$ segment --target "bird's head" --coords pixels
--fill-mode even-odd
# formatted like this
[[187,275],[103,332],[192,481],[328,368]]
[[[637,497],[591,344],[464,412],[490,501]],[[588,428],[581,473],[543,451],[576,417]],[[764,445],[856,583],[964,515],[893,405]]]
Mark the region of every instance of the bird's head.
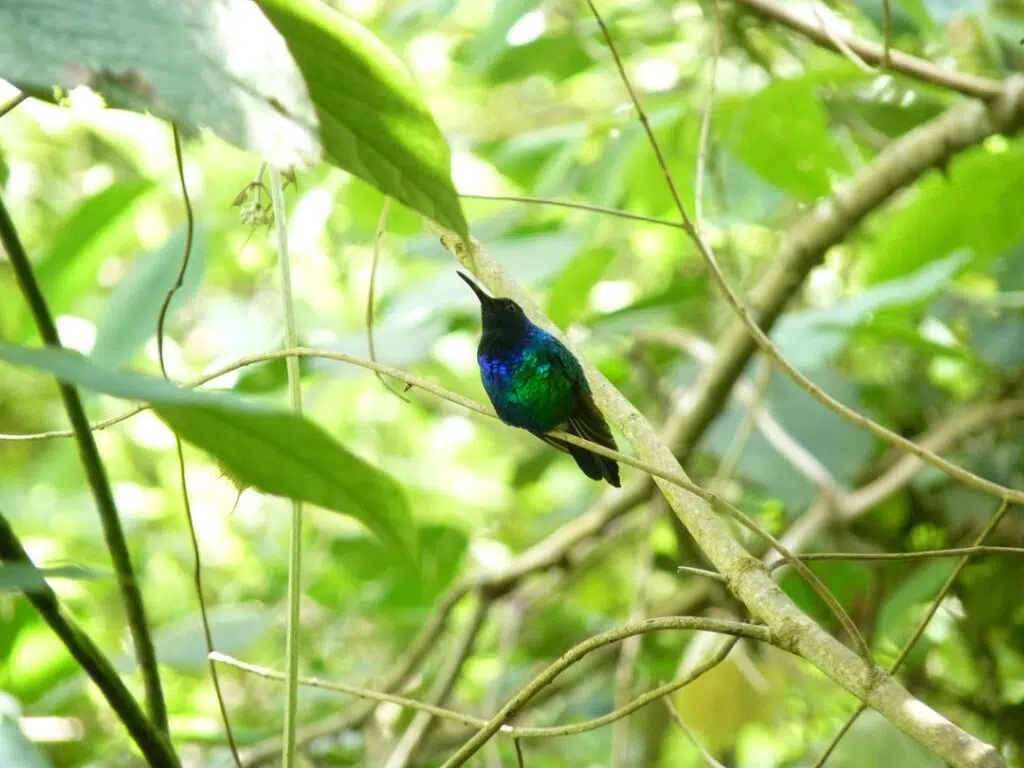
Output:
[[530,322],[521,307],[513,300],[509,298],[488,296],[475,282],[460,270],[457,274],[468,284],[480,301],[483,330],[485,334],[489,331],[507,330],[530,326]]

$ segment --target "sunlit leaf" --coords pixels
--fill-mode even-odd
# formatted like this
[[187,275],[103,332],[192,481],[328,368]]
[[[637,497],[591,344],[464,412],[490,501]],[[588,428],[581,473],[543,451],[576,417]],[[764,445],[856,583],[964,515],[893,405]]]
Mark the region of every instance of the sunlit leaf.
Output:
[[[97,324],[96,341],[90,355],[97,364],[113,368],[126,363],[145,341],[155,334],[159,311],[166,293],[176,281],[184,254],[185,232],[180,230],[154,252],[140,256],[130,272],[118,283],[106,302],[103,314]],[[198,289],[205,263],[205,243],[201,229],[197,229],[181,288],[176,291],[168,307],[167,320]]]
[[111,104],[152,113],[191,126],[209,128],[227,141],[250,150],[277,166],[314,163],[320,156],[316,117],[301,75],[284,42],[255,4],[245,0],[208,0],[204,2],[164,2],[160,0],[45,0],[10,0],[0,5],[0,76],[16,84],[45,90],[55,85],[68,89],[84,84],[104,94]]
[[422,92],[401,61],[365,27],[317,0],[257,0],[284,38],[302,71],[320,119],[320,135],[327,160],[373,184],[377,188],[442,225],[465,235],[468,230],[450,175],[450,156],[448,145],[423,101]]
[[409,556],[415,557],[415,530],[403,489],[393,478],[344,448],[316,424],[289,411],[271,409],[227,393],[212,394],[181,389],[166,381],[132,372],[115,372],[98,367],[80,355],[57,349],[31,349],[0,343],[0,360],[45,371],[63,381],[116,397],[150,403],[155,413],[184,439],[210,454],[236,481],[264,492],[307,502],[343,513],[358,520],[390,546]]

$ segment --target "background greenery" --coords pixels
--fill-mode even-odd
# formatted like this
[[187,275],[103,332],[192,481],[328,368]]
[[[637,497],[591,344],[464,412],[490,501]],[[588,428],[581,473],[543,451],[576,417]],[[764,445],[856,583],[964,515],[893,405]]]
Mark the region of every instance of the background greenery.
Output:
[[[1020,398],[1024,353],[1024,141],[998,135],[929,173],[877,210],[814,270],[772,335],[787,358],[838,399],[907,436],[927,435],[966,409]],[[495,571],[584,512],[603,492],[568,460],[534,439],[413,389],[403,402],[363,369],[321,359],[302,362],[305,413],[343,446],[402,485],[386,511],[408,504],[419,561],[328,509],[307,506],[300,657],[305,674],[358,684],[385,674],[451,585],[466,574]],[[425,99],[452,152],[452,178],[459,193],[555,197],[674,220],[674,207],[587,6],[563,0],[350,0],[337,6],[376,33],[416,76],[395,92]],[[72,91],[62,107],[30,99],[0,121],[0,184],[66,343],[107,369],[127,366],[158,375],[154,332],[160,302],[179,268],[185,221],[169,127],[153,117],[100,108],[88,92]],[[757,283],[787,229],[896,140],[964,97],[902,77],[868,72],[727,1],[721,4],[722,44],[703,199],[709,234],[732,285],[745,291]],[[654,424],[665,421],[701,368],[689,353],[651,337],[670,328],[713,343],[730,318],[685,234],[668,226],[537,204],[463,199],[469,229]],[[677,611],[739,614],[725,591],[676,572],[676,565],[706,566],[653,500],[603,531],[595,549],[496,597],[446,703],[486,718],[548,662],[584,638],[637,617]],[[95,434],[110,476],[155,634],[175,744],[189,765],[230,764],[205,658],[171,431],[150,411]],[[282,345],[274,236],[231,204],[260,168],[255,156],[205,132],[185,143],[186,176],[197,218],[192,263],[169,319],[166,352],[170,377],[185,382],[232,360]],[[1020,764],[1024,757],[1024,627],[1018,559],[992,556],[970,564],[904,669],[909,689]],[[187,446],[187,474],[217,650],[255,663],[283,669],[289,502],[238,487],[208,455]],[[742,643],[724,663],[673,698],[696,738],[729,766],[810,765],[854,707],[854,700],[808,666],[776,651]],[[70,610],[137,688],[118,589],[73,443],[0,440],[0,507],[41,567],[77,566],[51,583]],[[366,357],[366,307],[374,238],[389,170],[369,162],[348,172],[323,163],[301,172],[286,192],[300,342]],[[120,765],[138,763],[119,724],[28,602],[0,582],[0,765]],[[376,284],[375,338],[378,358],[484,402],[474,356],[479,327],[476,301],[413,209],[396,203],[388,216]],[[709,5],[632,0],[601,4],[690,209],[715,26]],[[804,549],[906,552],[964,544],[991,514],[993,500],[927,469],[854,521],[830,526]],[[997,0],[894,1],[894,46],[947,66],[1001,80],[1024,65],[1024,10]],[[814,568],[857,620],[881,663],[893,660],[953,567],[953,560],[827,564]],[[629,666],[616,650],[596,656],[520,719],[538,725],[579,721],[611,710],[618,690],[638,693],[672,677],[700,642],[679,633],[645,636]],[[526,766],[703,765],[701,754],[657,702],[616,727],[524,744]],[[763,405],[844,491],[859,488],[890,466],[897,456],[775,374],[763,389]],[[778,534],[805,515],[820,491],[756,429],[717,489]],[[412,715],[384,704],[364,724],[304,744],[310,765],[384,765]],[[225,699],[238,742],[257,748],[278,738],[284,699],[281,684],[221,667]],[[37,373],[0,366],[0,433],[21,434],[66,428],[56,386]],[[1018,424],[999,420],[943,454],[986,478],[1014,488],[1024,486],[1024,446]],[[865,715],[841,743],[829,765],[941,765],[882,719]],[[409,140],[411,161],[427,169],[399,200],[458,229],[461,215],[443,177],[444,152]],[[719,475],[747,409],[733,399],[715,421],[686,467],[702,485]],[[40,342],[6,261],[0,261],[0,339],[25,346]],[[276,405],[287,402],[285,366],[279,361],[243,369],[217,385]],[[362,129],[397,146],[430,123],[393,102],[368,102]],[[425,699],[473,609],[465,599],[404,693]],[[836,4],[843,23],[868,39],[882,38],[881,1]],[[438,765],[467,734],[443,723],[416,750],[411,765]],[[339,693],[302,689],[299,722],[318,723],[353,703]],[[342,68],[316,86],[306,73],[327,64],[295,54],[326,129],[324,88],[339,88],[354,71]],[[782,586],[830,629],[832,620],[799,579],[786,575]],[[989,543],[1024,547],[1024,525],[1013,511]],[[124,401],[85,393],[94,420],[122,413]],[[515,765],[511,744],[501,739],[476,765]],[[289,123],[280,134],[299,160],[315,153]],[[284,1],[263,4],[274,23],[296,23]],[[326,160],[345,166],[345,156],[324,138]],[[33,745],[14,726],[26,732],[59,740]]]

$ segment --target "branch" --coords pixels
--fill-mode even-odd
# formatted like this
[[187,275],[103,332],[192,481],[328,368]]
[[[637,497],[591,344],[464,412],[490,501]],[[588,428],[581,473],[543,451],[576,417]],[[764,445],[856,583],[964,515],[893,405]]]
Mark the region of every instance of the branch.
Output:
[[507,704],[451,758],[441,768],[456,768],[464,763],[474,754],[541,690],[565,670],[594,650],[634,635],[666,630],[705,630],[773,643],[775,639],[770,630],[760,625],[698,617],[662,617],[626,625],[594,636],[572,648],[535,678]]
[[[158,315],[156,330],[157,353],[160,369],[164,378],[168,379],[164,350],[164,328],[171,301],[181,287],[190,262],[194,240],[195,218],[185,176],[182,143],[177,123],[172,123],[172,136],[179,183],[186,215],[186,235],[180,267],[177,276],[165,294]],[[215,650],[203,588],[201,553],[194,521],[188,487],[182,438],[174,431],[175,446],[179,475],[179,483],[193,558],[192,580],[199,606],[204,638],[208,654]],[[220,683],[216,666],[209,660],[208,666],[218,706],[225,728],[225,733],[230,753],[237,768],[241,768],[241,762]]]
[[[282,766],[290,768],[295,764],[297,717],[297,689],[301,588],[302,503],[292,498],[289,537],[286,644],[286,674],[287,678],[283,729]],[[298,345],[292,290],[285,206],[280,171],[270,167],[270,187],[277,241],[281,283],[280,291],[286,328],[286,346],[293,347]],[[302,414],[302,398],[298,357],[288,356],[286,362],[292,409],[297,413]]]
[[[779,4],[773,0],[734,0],[739,4],[770,20],[775,21],[798,32],[819,46],[842,53],[841,45],[845,45],[867,63],[874,65],[883,64],[891,70],[925,82],[982,100],[995,100],[1004,94],[1004,85],[998,81],[964,73],[941,69],[928,61],[857,37],[841,35],[803,18],[796,12]],[[832,38],[840,38],[840,44]]]
[[[25,596],[32,604],[82,668],[90,677],[123,724],[150,765],[160,768],[180,768],[180,764],[165,734],[161,733],[146,717],[112,665],[90,638],[65,612],[54,592],[44,580],[41,588],[25,592]],[[34,566],[7,520],[0,514],[0,561]]]
[[[735,635],[709,658],[672,682],[664,684],[638,697],[627,705],[599,717],[567,725],[542,727],[502,726],[499,734],[515,739],[540,739],[573,735],[595,730],[627,716],[641,708],[686,686],[724,660],[740,638]],[[429,713],[438,718],[478,728],[486,727],[489,721],[467,714],[411,699],[365,688],[326,681],[313,677],[299,677],[299,683],[305,686],[328,690],[368,699],[375,702],[387,702],[406,708]],[[244,662],[216,651],[211,657],[212,661],[229,665],[266,679],[284,681],[286,677],[282,673],[267,667]]]
[[[443,704],[454,686],[463,665],[470,654],[476,638],[483,624],[490,606],[490,600],[482,596],[478,596],[474,607],[472,616],[454,644],[448,657],[442,667],[430,696],[431,703],[435,705]],[[433,712],[421,711],[414,717],[386,762],[384,768],[406,768],[414,752],[424,740],[433,721]]]
[[[1018,101],[1009,98],[990,109],[975,101],[958,105],[893,142],[828,200],[823,200],[788,230],[777,248],[770,267],[751,294],[752,319],[765,331],[771,328],[786,305],[799,289],[810,270],[820,262],[828,250],[842,241],[861,221],[895,194],[933,168],[945,167],[959,153],[979,145],[990,136],[1018,131],[1024,123],[1024,110]],[[667,429],[674,434],[671,443],[684,463],[718,413],[756,348],[756,344],[742,319],[734,319],[721,335],[713,364],[703,371],[691,396],[692,406],[676,415]]]
[[[151,716],[159,729],[168,734],[168,721],[155,652],[140,591],[108,478],[80,398],[76,389],[69,384],[57,383],[78,447],[79,453],[100,518],[105,541],[121,591],[126,617],[146,692],[147,705]],[[0,239],[7,253],[21,291],[27,301],[43,342],[49,346],[62,347],[52,316],[36,279],[30,262],[7,210],[0,198]]]

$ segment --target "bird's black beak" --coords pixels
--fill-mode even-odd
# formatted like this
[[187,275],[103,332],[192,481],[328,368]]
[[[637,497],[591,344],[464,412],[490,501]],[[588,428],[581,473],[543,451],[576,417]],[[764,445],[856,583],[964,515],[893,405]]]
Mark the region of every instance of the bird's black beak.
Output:
[[458,276],[471,288],[478,298],[482,306],[486,306],[495,300],[486,294],[468,275],[461,271],[457,271]]

